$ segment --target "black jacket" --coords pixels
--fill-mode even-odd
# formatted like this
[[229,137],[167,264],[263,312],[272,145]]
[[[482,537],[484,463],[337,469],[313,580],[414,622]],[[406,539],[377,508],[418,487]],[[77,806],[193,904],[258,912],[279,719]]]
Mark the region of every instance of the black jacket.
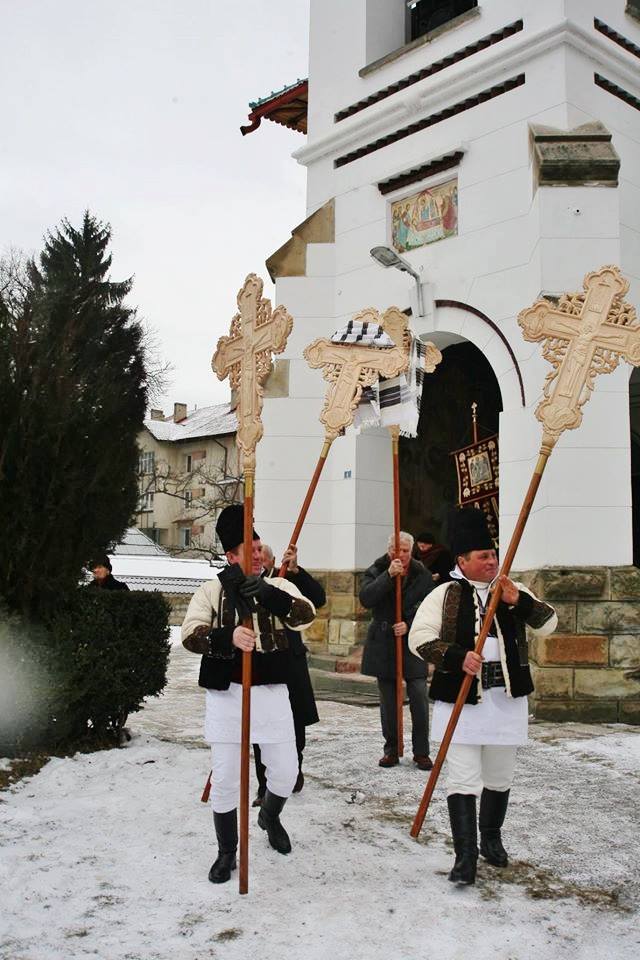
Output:
[[[395,638],[392,630],[395,619],[395,579],[387,574],[391,559],[385,554],[366,570],[359,596],[362,606],[373,610],[373,618],[368,629],[361,669],[362,674],[383,679],[395,679],[396,674],[395,657]],[[409,628],[420,604],[433,587],[432,575],[418,561],[411,559],[407,577],[403,577],[402,592],[402,607],[403,619]],[[408,634],[403,637],[404,656],[403,663],[403,675],[405,679],[426,678],[426,664],[408,649]]]
[[[299,725],[309,726],[319,721],[318,713],[307,661],[307,650],[301,634],[291,630],[289,647],[290,655],[288,686],[289,696],[295,723]],[[298,567],[297,573],[287,571],[286,579],[295,585],[305,597],[313,603],[316,610],[326,604],[326,593],[321,584],[302,568]]]
[[99,581],[95,579],[88,584],[89,587],[111,591],[128,591],[129,589],[127,584],[114,578],[112,574],[110,574],[104,581]]

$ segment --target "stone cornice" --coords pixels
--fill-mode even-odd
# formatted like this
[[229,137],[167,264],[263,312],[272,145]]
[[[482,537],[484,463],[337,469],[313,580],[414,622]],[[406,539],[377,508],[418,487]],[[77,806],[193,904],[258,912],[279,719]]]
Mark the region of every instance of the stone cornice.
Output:
[[469,96],[486,84],[503,82],[511,70],[525,68],[527,61],[566,45],[587,56],[592,63],[600,65],[615,82],[616,78],[640,96],[640,81],[637,67],[631,55],[596,31],[588,31],[576,24],[565,20],[532,34],[516,35],[509,43],[509,48],[506,52],[502,43],[493,51],[489,51],[482,65],[471,71],[465,68],[463,74],[454,78],[445,70],[435,79],[429,78],[386,100],[342,121],[331,133],[295,151],[292,156],[302,165],[309,165],[328,156],[345,152],[379,136],[392,132],[395,126],[406,124],[407,118],[415,120],[422,115],[442,108],[453,99]]

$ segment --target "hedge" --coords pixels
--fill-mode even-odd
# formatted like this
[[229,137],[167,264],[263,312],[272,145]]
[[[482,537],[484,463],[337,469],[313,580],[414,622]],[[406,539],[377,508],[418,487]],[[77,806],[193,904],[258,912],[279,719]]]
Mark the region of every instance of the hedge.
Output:
[[34,749],[54,749],[80,742],[119,741],[128,714],[140,709],[144,698],[160,694],[165,685],[170,646],[168,622],[170,608],[163,596],[155,592],[111,592],[82,588],[62,599],[50,622],[46,627],[0,613],[0,754],[11,755]]

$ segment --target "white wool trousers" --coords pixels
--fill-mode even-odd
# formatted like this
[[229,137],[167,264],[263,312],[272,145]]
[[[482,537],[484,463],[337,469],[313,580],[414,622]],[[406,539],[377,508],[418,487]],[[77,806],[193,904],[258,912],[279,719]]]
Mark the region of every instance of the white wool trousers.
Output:
[[[211,744],[212,762],[212,780],[211,799],[214,812],[225,813],[239,807],[241,748],[239,743],[216,742]],[[292,792],[298,776],[298,756],[295,740],[285,742],[260,744],[262,762],[266,768],[267,789],[272,793],[283,798],[288,798]]]
[[510,789],[513,781],[517,747],[513,745],[492,745],[460,744],[451,743],[447,755],[447,774],[446,781],[447,795],[458,794],[473,794],[479,797],[484,787],[494,791],[505,791]]

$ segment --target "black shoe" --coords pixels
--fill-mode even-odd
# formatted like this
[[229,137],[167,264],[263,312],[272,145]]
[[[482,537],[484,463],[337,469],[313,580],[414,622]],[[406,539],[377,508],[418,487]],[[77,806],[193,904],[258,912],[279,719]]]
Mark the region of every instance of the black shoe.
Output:
[[299,793],[303,789],[304,783],[304,775],[301,769],[297,776],[296,782],[293,788],[293,793]]
[[503,846],[501,838],[501,828],[504,822],[509,798],[509,791],[495,791],[484,788],[481,797],[479,816],[480,842],[480,853],[488,862],[494,866],[502,868],[508,866],[508,856]]
[[281,823],[279,816],[287,800],[272,793],[267,788],[258,817],[258,823],[261,828],[266,831],[271,847],[280,853],[287,854],[291,851],[291,843],[288,835]]
[[451,794],[447,799],[456,859],[448,878],[451,882],[470,885],[475,883],[478,853],[477,844],[476,809],[476,795],[458,794]]
[[211,867],[208,876],[209,881],[213,883],[223,883],[229,881],[232,870],[236,869],[236,854],[238,839],[237,820],[236,809],[220,814],[214,812],[213,816],[218,845],[218,856]]

